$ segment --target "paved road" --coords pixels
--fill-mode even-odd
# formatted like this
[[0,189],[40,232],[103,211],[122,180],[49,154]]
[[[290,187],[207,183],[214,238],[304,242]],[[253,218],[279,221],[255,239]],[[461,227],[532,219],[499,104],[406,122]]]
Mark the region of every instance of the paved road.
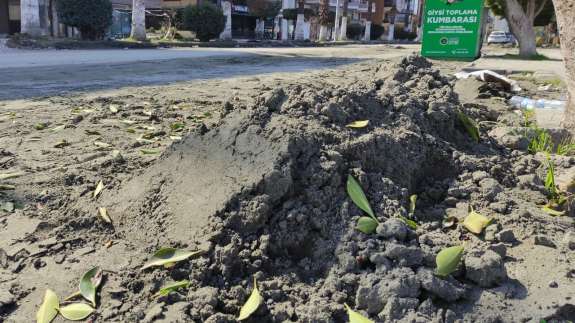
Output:
[[146,61],[157,61],[179,59],[194,59],[210,57],[239,56],[246,56],[250,53],[238,51],[233,49],[217,49],[213,48],[201,49],[190,48],[192,49],[118,49],[92,50],[14,50],[1,54],[0,68],[28,68],[52,66],[74,65],[81,64],[118,64],[139,62]]
[[144,85],[158,85],[184,81],[266,74],[278,72],[301,72],[335,67],[367,59],[400,57],[418,50],[418,46],[401,46],[373,45],[371,46],[350,46],[315,48],[239,48],[226,49],[206,48],[166,49],[54,50],[16,50],[0,53],[0,100],[19,99],[58,94],[73,91],[86,91]]
[[[136,49],[83,50],[15,50],[11,49],[0,51],[0,100],[20,99],[53,95],[75,91],[88,91],[144,85],[161,85],[175,82],[244,76],[253,76],[281,72],[302,72],[313,70],[331,68],[363,60],[401,57],[420,50],[418,45],[351,45],[347,46],[311,48],[228,48]],[[471,64],[472,68],[504,70],[550,72],[563,76],[564,70],[559,50],[543,50],[544,54],[553,59],[548,61],[525,61],[499,58],[496,56],[516,49],[507,50],[494,47],[485,49],[487,56]],[[463,68],[467,63],[441,63],[454,69]]]
[[372,45],[370,46],[350,46],[311,48],[182,48],[160,49],[108,49],[86,50],[13,50],[1,54],[0,68],[14,68],[56,66],[84,64],[111,64],[132,63],[148,61],[161,61],[179,59],[193,59],[227,57],[244,57],[258,55],[285,57],[301,56],[312,57],[356,57],[371,58],[381,56],[396,56],[397,52],[418,51],[418,46],[404,46],[400,49],[383,45]]

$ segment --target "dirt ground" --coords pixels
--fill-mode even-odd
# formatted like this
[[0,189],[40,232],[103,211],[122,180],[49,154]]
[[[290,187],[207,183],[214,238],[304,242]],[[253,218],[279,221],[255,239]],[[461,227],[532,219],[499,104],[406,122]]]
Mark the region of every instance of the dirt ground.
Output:
[[[454,77],[443,77],[469,65],[465,63],[434,62],[435,72],[426,67],[396,67],[414,49],[379,46],[367,52],[351,48],[345,55],[335,53],[316,54],[271,52],[230,57],[210,57],[116,64],[4,69],[0,81],[0,177],[0,185],[6,185],[0,195],[0,322],[32,322],[46,288],[54,290],[62,298],[76,291],[80,275],[96,265],[105,269],[105,278],[92,322],[231,322],[250,289],[251,275],[239,276],[228,258],[242,259],[241,272],[260,277],[267,306],[251,322],[344,322],[343,303],[349,303],[378,321],[433,321],[538,322],[542,319],[560,322],[575,321],[575,236],[573,216],[552,217],[540,211],[544,190],[538,178],[546,158],[513,147],[498,129],[521,126],[521,117],[504,103],[507,95],[491,90],[478,98],[478,89],[452,97]],[[391,209],[401,209],[407,192],[418,191],[423,197],[418,220],[422,227],[394,240],[374,242],[363,236],[353,243],[346,240],[353,229],[350,219],[334,223],[298,222],[322,237],[328,259],[337,258],[331,272],[306,257],[277,256],[277,264],[267,268],[266,259],[282,252],[265,253],[262,236],[271,236],[271,249],[309,248],[304,241],[292,244],[276,242],[275,233],[287,241],[307,240],[284,228],[287,224],[269,214],[291,217],[287,203],[312,203],[291,190],[301,189],[303,172],[292,177],[293,184],[274,201],[273,194],[283,188],[266,188],[270,176],[279,184],[286,158],[293,153],[288,139],[301,137],[302,128],[327,142],[319,168],[332,164],[354,170],[363,184],[370,183],[384,222],[393,219],[382,215]],[[478,252],[469,251],[467,274],[461,272],[445,286],[426,276],[430,258],[447,240],[464,241]],[[193,266],[177,266],[168,273],[138,270],[159,246],[206,249],[211,256],[193,260]],[[417,276],[423,292],[390,292],[389,301],[381,306],[362,300],[361,292],[375,276],[411,282],[408,270]],[[497,220],[479,239],[458,228],[449,232],[440,225],[444,216],[460,217],[473,204]],[[454,126],[455,113],[429,103],[440,100],[442,92],[449,107],[461,107],[478,121],[486,121],[481,144],[474,148]],[[337,125],[361,115],[367,112],[380,127],[374,126],[375,138],[356,139]],[[400,257],[421,257],[418,262],[404,264],[387,252],[383,258],[393,259],[387,271],[369,256],[379,247],[386,250],[399,245],[409,250]],[[334,280],[346,260],[339,249],[359,250],[357,256],[370,258],[374,264],[343,270],[349,280],[341,287]],[[280,97],[295,107],[274,117],[245,116],[274,100],[278,87],[286,93]],[[189,279],[194,282],[189,291],[158,299],[150,298],[168,280]],[[327,194],[320,178],[308,182],[332,199],[343,217],[358,214],[347,204],[342,205],[342,192]],[[519,80],[529,95],[560,96],[564,91],[561,86],[544,90],[529,78]],[[419,103],[410,92],[392,94],[401,84],[387,81],[407,73],[405,81],[429,98]],[[242,226],[222,216],[242,217],[244,198],[254,214],[265,213],[269,220],[242,220]],[[446,164],[431,165],[429,176],[408,174],[437,159],[433,146],[445,153]],[[316,153],[301,150],[292,167],[313,167]],[[575,163],[575,157],[555,157],[558,170],[567,172]],[[299,111],[315,108],[328,118],[316,124]],[[321,110],[331,96],[338,105],[349,102],[342,113]],[[498,283],[469,274],[475,260],[478,275],[503,275]],[[383,117],[374,106],[387,103],[396,111]],[[386,171],[370,169],[370,158],[380,157]],[[112,225],[105,222],[98,214],[98,207],[108,207]],[[454,173],[436,178],[439,167],[454,167]],[[385,163],[400,163],[405,156],[413,157],[402,169]],[[99,199],[92,196],[100,180],[105,186]],[[373,155],[362,140],[382,146]],[[205,239],[207,230],[230,236]],[[357,154],[366,153],[365,159],[348,157],[346,148]],[[240,251],[229,251],[234,239],[241,241]],[[287,146],[273,130],[283,130]],[[256,194],[260,189],[270,196],[271,202]],[[336,314],[323,316],[314,312],[315,308]],[[321,144],[302,136],[309,147]],[[264,262],[263,268],[251,268],[257,259]],[[422,151],[409,151],[404,144],[412,144]],[[382,157],[389,148],[398,157]],[[343,164],[330,151],[343,154]],[[241,139],[251,151],[242,153]],[[228,155],[227,145],[240,147]],[[425,183],[424,188],[414,188],[412,182]],[[421,79],[438,86],[423,87]],[[204,164],[215,150],[217,158]],[[334,180],[330,185],[341,189],[342,184]],[[450,125],[441,130],[438,119]],[[389,173],[407,174],[402,180]],[[337,168],[334,179],[345,172]],[[307,299],[309,304],[298,304],[298,299]],[[270,222],[268,229],[258,221]]]

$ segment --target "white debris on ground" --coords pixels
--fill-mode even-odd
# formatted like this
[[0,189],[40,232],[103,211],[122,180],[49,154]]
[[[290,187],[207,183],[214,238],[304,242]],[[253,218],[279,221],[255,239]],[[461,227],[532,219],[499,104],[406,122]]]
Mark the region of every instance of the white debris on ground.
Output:
[[7,38],[0,38],[0,53],[7,52],[7,51],[11,51],[14,50],[6,46]]
[[484,82],[493,82],[502,84],[508,91],[514,92],[518,92],[522,91],[521,87],[517,83],[516,81],[508,78],[502,75],[492,71],[488,70],[481,70],[469,73],[465,72],[459,72],[455,74],[455,77],[459,79],[465,79],[471,77],[473,77]]

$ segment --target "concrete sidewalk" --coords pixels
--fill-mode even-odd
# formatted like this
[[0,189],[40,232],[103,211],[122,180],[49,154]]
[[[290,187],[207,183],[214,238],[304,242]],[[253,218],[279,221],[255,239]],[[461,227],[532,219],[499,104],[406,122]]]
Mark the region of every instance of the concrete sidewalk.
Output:
[[514,59],[503,56],[506,54],[517,54],[517,49],[489,48],[483,51],[483,57],[465,66],[464,68],[479,70],[484,69],[498,71],[505,71],[509,73],[517,73],[530,72],[545,75],[555,75],[563,79],[565,78],[565,69],[561,53],[559,49],[538,49],[538,53],[546,56],[549,60],[528,60]]

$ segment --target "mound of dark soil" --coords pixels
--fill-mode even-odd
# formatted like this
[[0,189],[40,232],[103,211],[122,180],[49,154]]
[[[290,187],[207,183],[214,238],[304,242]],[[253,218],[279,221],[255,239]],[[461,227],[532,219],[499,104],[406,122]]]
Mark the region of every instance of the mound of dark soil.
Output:
[[[443,76],[421,57],[411,56],[396,64],[386,63],[375,64],[361,73],[361,78],[333,86],[325,83],[293,85],[262,92],[251,106],[227,104],[221,123],[209,130],[201,127],[165,152],[159,160],[129,180],[104,192],[99,204],[106,205],[115,218],[115,235],[127,249],[115,251],[130,262],[110,278],[110,287],[103,286],[102,319],[108,322],[235,322],[240,308],[249,295],[255,276],[265,303],[245,322],[347,322],[345,303],[377,322],[453,322],[457,320],[489,322],[509,322],[548,319],[569,319],[573,304],[568,292],[574,284],[569,274],[574,262],[570,243],[573,218],[552,219],[536,205],[545,201],[545,189],[538,174],[543,157],[507,149],[483,131],[480,143],[473,142],[457,115],[459,110],[481,121],[496,121],[501,113],[478,104],[461,105],[453,89],[454,79]],[[380,222],[375,234],[368,235],[356,230],[356,221],[363,215],[346,194],[346,179],[350,174],[359,180]],[[201,255],[170,268],[137,272],[143,261],[161,245],[204,251]],[[435,255],[445,247],[464,244],[466,250],[463,264],[451,277],[442,280],[434,275]],[[473,235],[456,223],[445,227],[444,218],[463,220],[470,206],[494,219],[480,236]],[[171,280],[190,279],[190,290],[151,300],[147,297]],[[415,215],[408,215],[409,197],[412,193],[419,196]],[[345,126],[356,120],[370,120],[366,128],[350,128]],[[414,231],[398,217],[410,217],[420,224]],[[566,167],[575,164],[575,159],[556,157],[555,162]],[[562,277],[550,284],[545,273],[550,269]],[[552,287],[554,295],[544,298]],[[536,233],[535,243],[527,242]]]
[[[126,185],[110,203],[113,214],[124,214],[122,224],[129,240],[204,249],[205,255],[178,270],[188,273],[196,286],[188,294],[191,304],[189,319],[199,322],[232,322],[245,299],[253,276],[259,281],[266,303],[250,320],[254,322],[346,322],[343,303],[351,304],[379,321],[412,320],[443,320],[446,314],[440,303],[459,301],[467,295],[466,282],[454,279],[441,280],[433,275],[436,253],[443,247],[461,243],[465,236],[436,230],[449,203],[458,204],[457,199],[467,197],[473,188],[454,186],[455,178],[473,167],[462,157],[463,151],[474,149],[497,165],[499,151],[494,145],[475,146],[456,117],[460,106],[449,79],[441,75],[423,58],[411,57],[396,66],[382,65],[370,72],[368,79],[346,86],[331,88],[293,86],[263,93],[254,106],[232,109],[219,126],[208,132],[191,135],[167,152],[159,162]],[[507,276],[500,253],[480,252],[474,265],[456,275],[484,287],[491,287],[506,281]],[[365,235],[354,228],[362,212],[351,204],[344,187],[347,174],[358,177],[381,223],[375,235]],[[505,172],[507,165],[501,164],[499,174],[483,174],[478,186],[486,198],[493,198],[502,191],[499,181],[512,183]],[[432,223],[415,232],[396,216],[407,216],[408,196],[420,194],[420,207],[415,220]],[[367,127],[356,130],[345,125],[357,120],[370,120]]]

